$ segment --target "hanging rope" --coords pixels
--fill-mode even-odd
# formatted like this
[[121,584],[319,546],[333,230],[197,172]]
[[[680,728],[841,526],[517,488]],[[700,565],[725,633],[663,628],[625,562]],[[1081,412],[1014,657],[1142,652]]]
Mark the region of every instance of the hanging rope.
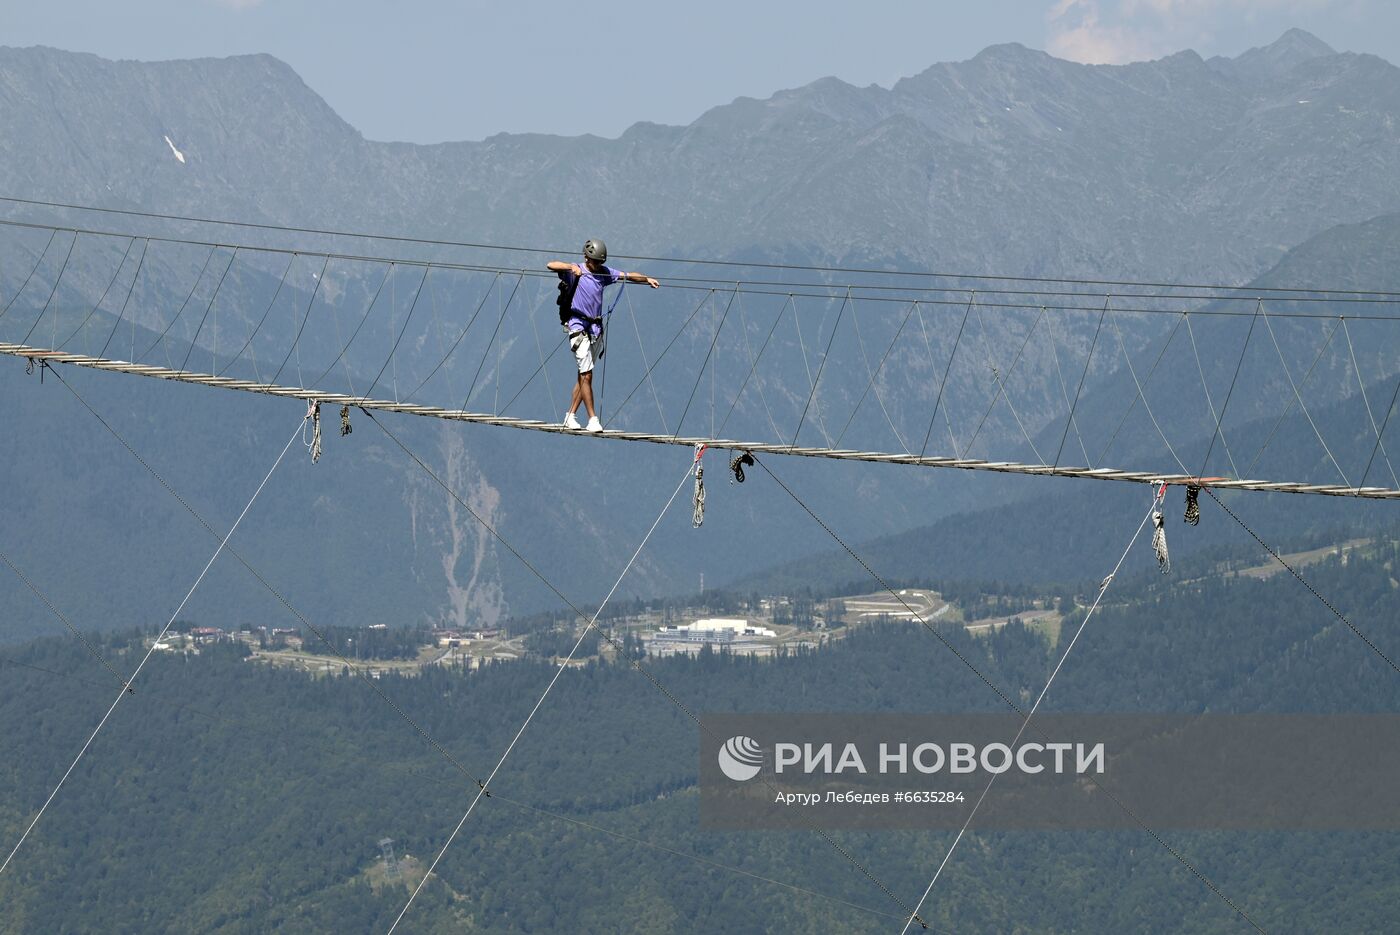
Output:
[[1155,494],[1151,514],[1153,528],[1152,544],[1162,575],[1170,572],[1170,559],[1166,540],[1164,515],[1161,509],[1168,485],[1164,480],[1158,484]]
[[350,408],[348,404],[341,406],[340,413],[341,426],[340,433],[342,437],[349,435],[353,432],[349,417]]
[[1152,517],[1154,529],[1152,540],[1152,544],[1159,565],[1159,569],[1164,575],[1170,572],[1170,561],[1164,525],[1164,514],[1159,510],[1154,510]]
[[[320,458],[322,451],[322,441],[320,421],[320,401],[310,400],[308,405],[302,428],[303,443],[310,453],[312,463],[316,463]],[[311,427],[311,436],[309,442],[306,437],[306,430],[308,421]]]
[[[1143,518],[1110,574],[1103,581],[1098,594],[1074,633],[1029,710],[1023,715],[1020,727],[1009,745],[1012,749],[1016,749],[1022,736],[1030,726],[1039,707],[1091,619],[1100,605],[1109,585],[1118,571],[1122,566],[1146,524],[1146,517]],[[998,774],[994,773],[975,802],[961,828],[946,852],[923,893],[901,931],[902,935],[917,921],[922,922],[917,914],[927,900],[961,840],[964,836],[996,780]],[[1164,483],[1159,489],[1153,503],[1151,515],[1154,519],[1154,524],[1158,523],[1160,501],[1166,486]],[[1230,904],[1239,914],[1244,915],[1234,904]],[[1013,707],[1020,715],[1020,708]],[[1185,864],[1184,858],[1177,857]],[[1202,880],[1206,879],[1197,874]],[[1217,891],[1217,895],[1224,896]],[[1097,780],[1094,785],[1098,786]]]
[[[437,865],[450,847],[482,797],[489,795],[489,786],[505,762],[562,675],[566,671],[588,635],[596,629],[598,619],[620,585],[629,572],[684,485],[684,474],[656,518],[596,611],[589,619],[568,655],[558,668],[488,776],[484,781],[478,781],[479,790],[430,865],[427,872],[410,895],[403,908],[388,929],[387,935],[392,935],[410,908],[417,895],[432,876]],[[703,447],[697,449],[697,475],[699,455]]]
[[3,874],[80,762],[118,706],[132,691],[133,685],[169,630],[237,530],[241,522],[251,509],[296,438],[295,430],[226,534],[219,538],[219,544],[164,626],[160,630],[129,678],[125,680],[114,700],[19,838],[0,866],[0,876]]
[[693,527],[698,528],[703,525],[704,519],[705,495],[703,476],[703,466],[701,460],[704,451],[707,446],[701,444],[695,446],[694,475],[695,479],[693,503]]
[[1195,526],[1199,524],[1200,514],[1198,499],[1201,487],[1195,485],[1188,484],[1186,490],[1186,502],[1184,520],[1188,525]]
[[754,467],[755,461],[751,452],[746,450],[742,452],[730,461],[730,468],[733,473],[733,479],[730,483],[745,483],[745,474],[744,469],[745,465]]

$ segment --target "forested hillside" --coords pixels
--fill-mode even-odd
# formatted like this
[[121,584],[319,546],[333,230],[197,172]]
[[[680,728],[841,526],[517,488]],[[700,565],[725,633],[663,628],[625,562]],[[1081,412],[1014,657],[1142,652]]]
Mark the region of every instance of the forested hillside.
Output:
[[[408,894],[402,883],[385,882],[377,841],[392,837],[410,879],[439,848],[476,788],[356,677],[317,678],[248,664],[235,649],[189,657],[158,655],[0,883],[0,931],[143,932],[152,930],[366,932],[385,930]],[[887,931],[901,911],[820,839],[804,834],[700,832],[696,825],[696,725],[624,663],[597,663],[566,673],[412,910],[410,931]],[[1222,576],[1215,563],[1253,564],[1252,551],[1182,562],[1174,575],[1123,575],[1069,659],[1042,711],[1397,711],[1400,695],[1396,674],[1292,578]],[[978,834],[960,849],[926,910],[937,932],[1238,931],[1243,921],[1144,833]],[[993,711],[1001,702],[922,627],[894,624],[864,628],[819,649],[761,662],[714,654],[645,662],[657,680],[693,711]],[[1165,838],[1267,931],[1381,931],[1400,905],[1392,873],[1400,840],[1395,834],[1183,833],[1164,830]],[[12,842],[118,687],[71,638],[43,639],[7,653],[0,735],[6,738],[0,830]],[[435,667],[416,677],[385,676],[377,684],[475,777],[487,772],[553,672],[546,664],[520,661],[464,674]],[[1393,539],[1305,569],[1308,580],[1393,658],[1400,636]],[[978,638],[945,626],[943,636],[1012,697],[1037,690],[1052,664],[1052,649],[1038,633],[1014,624]],[[902,833],[839,835],[840,843],[904,900],[921,890],[951,836]],[[107,638],[102,650],[118,668],[134,664],[135,637]],[[853,906],[774,884],[774,879],[846,901]]]

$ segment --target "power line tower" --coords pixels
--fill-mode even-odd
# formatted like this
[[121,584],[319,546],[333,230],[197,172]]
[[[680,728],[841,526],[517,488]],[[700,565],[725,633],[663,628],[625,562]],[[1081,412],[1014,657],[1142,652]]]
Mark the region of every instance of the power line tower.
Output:
[[399,865],[393,850],[393,840],[387,837],[378,841],[385,864],[387,876],[390,882],[396,883],[400,881],[401,877]]

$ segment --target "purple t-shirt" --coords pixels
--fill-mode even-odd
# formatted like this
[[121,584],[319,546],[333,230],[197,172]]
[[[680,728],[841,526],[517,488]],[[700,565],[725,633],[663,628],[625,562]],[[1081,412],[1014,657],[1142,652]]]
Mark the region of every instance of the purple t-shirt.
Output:
[[[592,318],[602,317],[603,291],[605,287],[619,281],[623,275],[622,271],[607,266],[602,273],[592,273],[585,264],[580,264],[584,274],[579,278],[572,302],[572,309]],[[570,334],[584,331],[584,322],[575,318],[570,320],[568,328]],[[595,325],[589,329],[591,334],[597,336],[602,329]]]

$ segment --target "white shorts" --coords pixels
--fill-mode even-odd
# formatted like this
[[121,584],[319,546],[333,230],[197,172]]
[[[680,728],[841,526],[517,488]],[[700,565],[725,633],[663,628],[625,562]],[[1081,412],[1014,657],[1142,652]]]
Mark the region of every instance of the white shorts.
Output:
[[583,374],[591,372],[594,368],[594,363],[592,351],[593,342],[587,332],[577,332],[569,335],[569,345],[576,359],[579,373]]

